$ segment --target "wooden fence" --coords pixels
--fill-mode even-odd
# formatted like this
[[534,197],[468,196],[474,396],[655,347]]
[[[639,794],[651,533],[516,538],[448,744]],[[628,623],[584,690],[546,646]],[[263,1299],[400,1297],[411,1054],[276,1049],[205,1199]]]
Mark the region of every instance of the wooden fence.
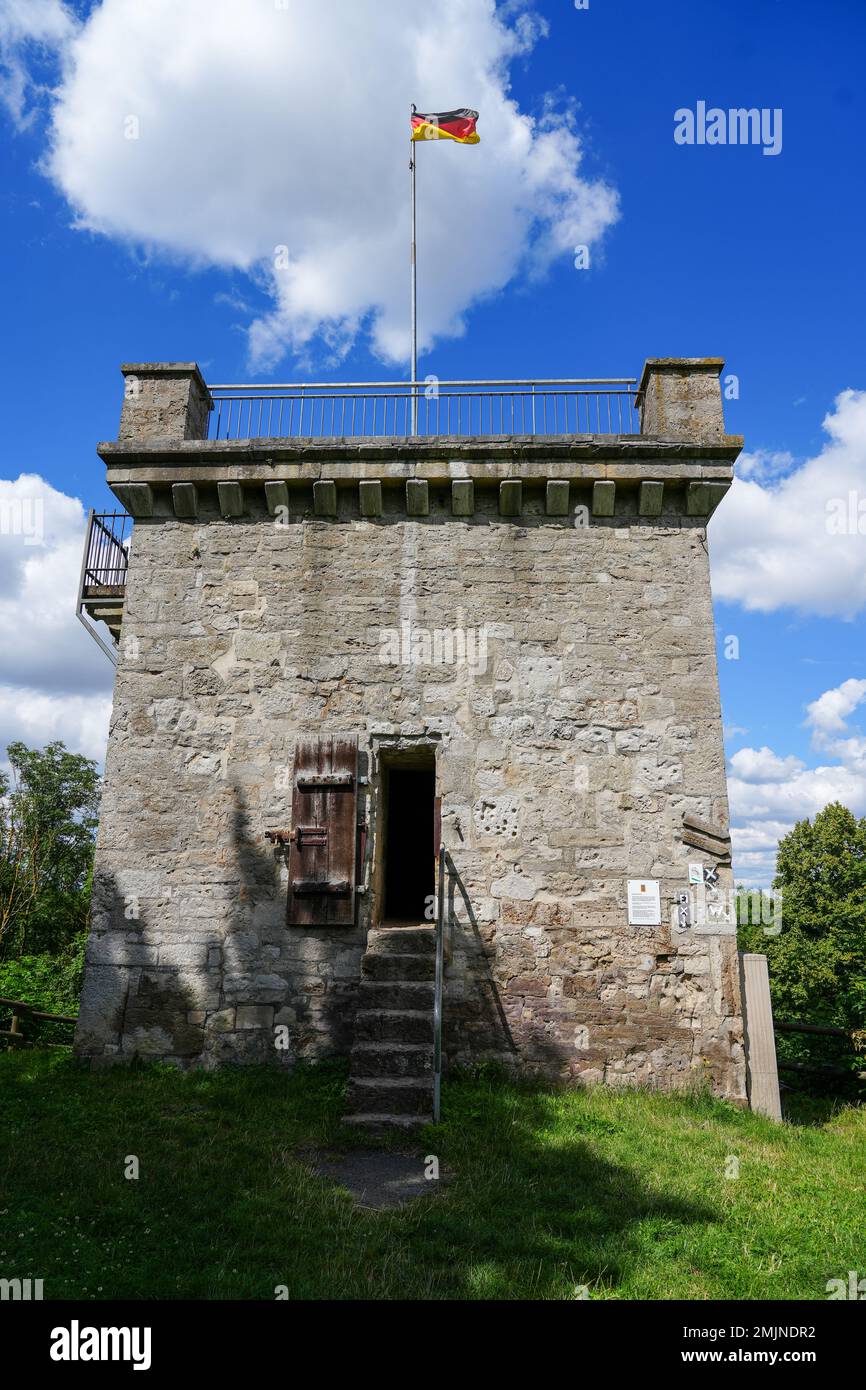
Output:
[[[774,1032],[779,1033],[796,1033],[832,1037],[840,1039],[852,1050],[862,1050],[864,1039],[862,1030],[848,1030],[834,1026],[791,1021],[774,1020]],[[779,1060],[777,1064],[779,1069],[806,1076],[852,1078],[862,1081],[866,1080],[866,1071],[856,1071],[840,1066]]]
[[33,1046],[33,1040],[27,1038],[21,1024],[26,1020],[34,1020],[73,1024],[77,1023],[77,1016],[64,1016],[47,1013],[26,1002],[0,997],[0,1010],[11,1012],[11,1021],[9,1029],[0,1029],[0,1039],[4,1040],[7,1046]]

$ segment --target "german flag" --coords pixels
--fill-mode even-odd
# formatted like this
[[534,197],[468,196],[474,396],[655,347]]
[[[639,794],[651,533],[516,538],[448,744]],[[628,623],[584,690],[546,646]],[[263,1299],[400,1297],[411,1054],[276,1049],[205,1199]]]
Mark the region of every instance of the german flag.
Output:
[[446,138],[464,144],[479,144],[480,138],[476,130],[477,111],[464,108],[440,113],[419,113],[413,105],[411,117],[411,141],[434,140]]

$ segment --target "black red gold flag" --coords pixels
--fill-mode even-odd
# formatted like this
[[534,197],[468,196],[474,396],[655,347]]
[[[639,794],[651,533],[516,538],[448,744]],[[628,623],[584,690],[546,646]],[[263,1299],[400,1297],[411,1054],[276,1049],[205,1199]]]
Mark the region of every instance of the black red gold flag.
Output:
[[480,140],[476,127],[479,112],[465,108],[439,113],[419,113],[413,107],[411,118],[411,141],[450,139],[462,144],[477,144]]

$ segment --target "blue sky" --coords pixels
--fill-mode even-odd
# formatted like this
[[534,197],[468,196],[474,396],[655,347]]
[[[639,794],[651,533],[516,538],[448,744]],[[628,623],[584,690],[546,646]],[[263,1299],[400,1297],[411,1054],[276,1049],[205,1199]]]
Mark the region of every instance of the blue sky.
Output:
[[[743,758],[732,766],[734,815],[746,829],[740,862],[753,876],[768,871],[770,832],[843,792],[866,813],[866,768],[857,723],[866,689],[864,626],[866,535],[827,540],[820,487],[866,489],[863,231],[865,6],[855,0],[706,0],[689,6],[669,0],[594,0],[582,11],[569,0],[499,6],[496,32],[483,0],[463,0],[478,27],[436,40],[433,59],[417,58],[410,86],[372,36],[354,35],[354,56],[373,67],[370,90],[358,86],[358,136],[350,152],[320,129],[283,128],[280,67],[261,73],[224,0],[210,6],[210,30],[223,26],[239,72],[231,119],[245,139],[207,135],[223,115],[195,85],[196,29],[179,27],[174,50],[189,49],[192,77],[166,72],[150,106],[135,70],[123,79],[145,22],[129,0],[62,6],[59,0],[0,0],[0,37],[7,66],[1,189],[6,331],[0,343],[5,394],[3,479],[38,473],[57,492],[101,509],[113,506],[93,444],[117,433],[121,360],[197,359],[210,380],[366,379],[404,375],[395,347],[409,268],[376,241],[376,228],[402,220],[408,190],[399,117],[410,89],[422,110],[465,103],[480,108],[478,148],[422,147],[419,156],[420,317],[437,330],[419,368],[446,378],[638,375],[645,356],[722,355],[739,382],[739,398],[726,403],[727,428],[747,438],[743,491],[717,541],[711,527],[718,636],[736,635],[740,657],[719,662],[729,752],[770,750],[777,761]],[[44,728],[93,751],[102,735],[82,714],[88,692],[106,692],[102,659],[72,624],[59,670],[15,668],[0,706],[0,736],[40,731],[20,713],[21,691],[47,699]],[[673,141],[674,111],[701,101],[720,107],[782,108],[784,144],[775,157],[754,146],[680,146]],[[142,100],[141,148],[125,147],[122,189],[104,143],[75,134],[82,112],[96,130],[105,112],[97,29],[101,10],[121,110]],[[256,253],[280,238],[269,221],[275,201],[293,189],[292,219],[310,186],[316,215],[290,224],[312,266],[284,308]],[[349,79],[325,12],[341,8],[322,0],[322,45],[307,25],[302,58],[319,90],[341,92]],[[516,112],[557,141],[555,172],[535,189],[541,144],[520,164],[503,164]],[[487,287],[481,303],[461,289],[449,307],[443,191],[452,205],[466,279]],[[195,199],[214,209],[171,219],[184,198],[170,160],[175,146],[206,165]],[[315,300],[317,229],[336,246],[333,300]],[[339,301],[340,273],[361,279],[366,256],[379,299],[366,306]],[[569,219],[588,228],[591,268],[576,272],[562,236]],[[337,236],[347,186],[358,218],[359,262]],[[556,184],[579,147],[581,187],[564,198]],[[554,209],[545,231],[527,229],[534,199]],[[762,506],[783,519],[765,546],[756,518]],[[233,190],[251,209],[241,228],[224,215]],[[164,147],[127,174],[156,124]],[[848,391],[834,447],[821,425]],[[494,55],[473,90],[471,46]],[[78,709],[82,719],[66,728],[50,701]],[[363,134],[382,120],[395,125],[391,142]],[[521,38],[504,57],[497,35],[517,32]],[[473,202],[472,182],[493,177],[481,201]],[[377,301],[385,304],[382,332],[371,331]],[[249,328],[267,324],[265,355]],[[592,216],[586,203],[601,188],[608,191]],[[74,525],[73,509],[59,509],[58,526]],[[806,707],[849,683],[814,714]]]

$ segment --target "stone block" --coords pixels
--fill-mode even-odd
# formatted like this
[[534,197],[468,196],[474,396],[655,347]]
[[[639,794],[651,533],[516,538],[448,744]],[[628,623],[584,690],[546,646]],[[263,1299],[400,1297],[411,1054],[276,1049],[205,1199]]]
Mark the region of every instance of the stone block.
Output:
[[597,480],[593,483],[592,502],[592,515],[598,517],[613,517],[615,512],[616,484],[613,480]]
[[362,517],[374,517],[381,516],[383,508],[382,497],[382,485],[380,480],[360,480],[359,485],[359,507]]
[[460,479],[454,478],[451,484],[452,514],[456,516],[472,516],[475,508],[474,483],[472,479]]
[[550,516],[567,516],[569,512],[569,496],[570,488],[568,480],[555,480],[551,479],[546,482],[546,513]]
[[427,479],[409,479],[406,483],[406,503],[407,515],[415,517],[429,515],[429,492]]
[[273,516],[287,517],[289,509],[289,495],[287,482],[278,480],[270,480],[265,482],[264,487],[266,503],[269,515]]
[[136,519],[152,517],[154,512],[154,496],[152,487],[147,483],[116,483],[113,489],[119,500],[128,512]]
[[336,516],[337,510],[336,484],[333,480],[321,480],[313,484],[314,506],[314,515],[331,517]]
[[175,516],[181,519],[195,519],[198,515],[198,490],[195,484],[190,482],[172,484],[172,500]]
[[244,511],[243,492],[240,483],[219,481],[217,485],[218,497],[221,514],[226,519],[241,517]]
[[640,483],[639,498],[639,515],[644,516],[655,517],[661,515],[663,506],[664,494],[664,481],[651,481],[647,480]]
[[501,516],[515,517],[520,516],[522,511],[522,480],[513,478],[501,480],[499,488],[499,511]]

